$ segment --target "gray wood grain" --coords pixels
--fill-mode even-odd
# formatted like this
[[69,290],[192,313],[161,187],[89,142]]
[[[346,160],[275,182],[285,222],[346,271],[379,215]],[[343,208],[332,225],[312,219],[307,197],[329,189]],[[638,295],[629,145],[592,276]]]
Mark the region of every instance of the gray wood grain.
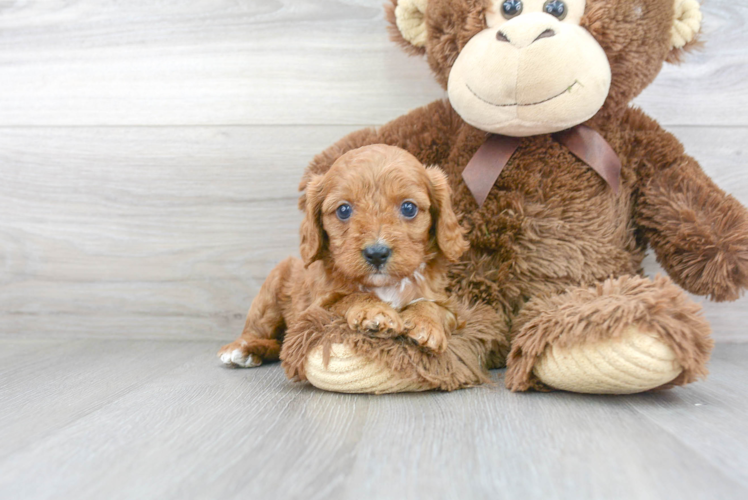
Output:
[[[297,254],[299,214],[296,205],[298,180],[309,158],[355,126],[257,127],[112,127],[0,129],[0,162],[4,177],[0,187],[0,295],[0,335],[75,336],[146,338],[232,338],[241,328],[246,310],[271,268],[286,256]],[[748,172],[738,167],[748,141],[748,128],[675,127],[671,128],[717,183],[748,204]],[[713,304],[703,301],[717,339],[748,340],[744,326],[748,321],[748,298],[735,303]],[[645,267],[651,275],[661,271],[651,258]]]
[[[625,398],[632,407],[687,445],[692,451],[702,456],[724,473],[748,487],[748,434],[745,427],[745,416],[748,412],[748,399],[744,395],[748,390],[748,369],[746,365],[746,346],[736,349],[725,346],[718,347],[710,364],[710,375],[706,384],[696,384],[687,388],[670,391],[657,398],[650,398],[640,395]],[[698,422],[707,421],[712,422],[709,433],[698,429]],[[740,365],[727,361],[738,356],[741,361]]]
[[[713,379],[674,391],[627,397],[602,397],[557,393],[512,394],[502,387],[500,371],[495,385],[450,393],[408,394],[376,397],[332,394],[288,382],[277,364],[250,370],[226,370],[213,357],[217,342],[178,342],[82,340],[63,354],[65,366],[61,369],[50,363],[33,366],[37,384],[27,384],[27,375],[18,375],[0,394],[0,424],[22,420],[12,435],[25,444],[0,457],[0,498],[44,499],[252,498],[367,499],[492,499],[497,498],[594,499],[742,499],[748,495],[745,473],[747,423],[744,418],[748,373],[719,356],[728,351],[746,359],[748,345],[720,345],[712,365]],[[27,404],[47,398],[55,390],[44,411],[25,408]],[[58,413],[72,416],[62,426]],[[0,349],[7,348],[7,341],[0,339]],[[136,373],[150,366],[148,375]]]
[[207,361],[204,347],[187,342],[168,343],[127,341],[120,342],[68,340],[64,343],[37,341],[34,351],[29,351],[28,346],[2,342],[2,348],[14,354],[12,359],[4,359],[0,368],[0,400],[4,409],[0,422],[0,460],[41,438],[95,411],[154,378],[183,363],[198,351],[203,362]]
[[[193,0],[166,2],[101,2],[94,0],[61,0],[53,2],[21,2],[1,0],[0,13],[0,125],[131,125],[380,124],[443,95],[443,91],[436,85],[424,60],[411,59],[387,39],[381,0]],[[667,125],[748,125],[748,28],[748,4],[727,0],[705,2],[704,50],[689,57],[683,66],[667,68],[637,102]]]
[[229,337],[239,328],[251,299],[272,267],[298,248],[297,184],[308,158],[351,129],[344,127],[247,127],[223,128],[144,128],[4,129],[0,134],[0,158],[5,180],[0,185],[0,271],[0,332],[7,334],[63,334],[113,336]]

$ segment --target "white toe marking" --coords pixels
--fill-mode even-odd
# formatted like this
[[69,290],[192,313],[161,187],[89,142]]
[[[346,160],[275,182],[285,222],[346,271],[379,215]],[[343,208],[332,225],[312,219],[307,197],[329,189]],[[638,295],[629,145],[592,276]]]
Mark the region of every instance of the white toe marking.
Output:
[[250,355],[247,360],[247,362],[245,366],[247,368],[251,368],[259,366],[262,364],[262,360],[258,357],[254,355]]
[[251,354],[245,357],[240,349],[236,349],[230,353],[230,363],[244,368],[249,368],[256,367],[261,365],[261,359],[255,355]]
[[241,349],[236,349],[231,352],[231,361],[235,364],[242,366],[243,366],[247,359],[242,353]]
[[223,353],[220,358],[221,362],[229,366],[236,366],[244,368],[250,368],[260,366],[262,363],[262,359],[252,353],[245,357],[240,349],[236,349],[230,352]]

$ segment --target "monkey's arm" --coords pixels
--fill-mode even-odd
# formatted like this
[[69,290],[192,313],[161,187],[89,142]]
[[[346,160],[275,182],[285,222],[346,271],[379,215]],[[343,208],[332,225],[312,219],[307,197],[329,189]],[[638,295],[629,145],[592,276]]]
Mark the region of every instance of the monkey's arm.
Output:
[[312,175],[325,173],[336,159],[348,151],[372,144],[385,144],[399,147],[408,151],[426,165],[439,164],[448,157],[459,129],[464,124],[446,100],[439,100],[410,112],[377,129],[369,128],[353,132],[316,156],[307,168],[300,183],[300,190],[303,190]]
[[631,111],[636,130],[632,135],[635,139],[630,147],[638,168],[637,202],[635,216],[643,234],[656,253],[658,261],[676,282],[691,293],[708,296],[715,301],[735,300],[748,285],[748,211],[737,200],[720,189],[702,170],[696,161],[685,154],[682,144],[641,112]]

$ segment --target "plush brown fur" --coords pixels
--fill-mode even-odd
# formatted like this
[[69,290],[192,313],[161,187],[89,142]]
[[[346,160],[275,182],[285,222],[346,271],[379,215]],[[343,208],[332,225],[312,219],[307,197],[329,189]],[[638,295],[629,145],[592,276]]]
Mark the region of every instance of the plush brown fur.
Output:
[[572,288],[562,294],[537,297],[528,302],[515,320],[513,326],[512,352],[507,363],[506,384],[511,390],[548,390],[532,373],[535,359],[551,344],[567,347],[583,341],[595,341],[620,337],[630,325],[657,336],[673,347],[678,361],[684,369],[680,376],[669,385],[678,385],[689,383],[706,374],[705,364],[714,345],[710,337],[711,331],[697,304],[691,302],[683,292],[666,278],[659,276],[653,281],[636,276],[624,276],[619,278],[607,280],[591,288]]
[[486,369],[502,366],[509,350],[509,342],[496,333],[505,330],[505,319],[485,305],[469,306],[458,301],[450,306],[457,316],[466,320],[452,333],[447,351],[440,355],[423,349],[401,337],[382,338],[365,333],[351,331],[343,319],[331,312],[320,308],[311,308],[286,333],[281,354],[282,364],[289,378],[302,381],[306,379],[304,368],[307,353],[321,345],[329,360],[330,346],[335,343],[343,343],[353,348],[356,352],[369,358],[372,362],[385,365],[396,372],[402,378],[438,390],[450,391],[480,385],[489,381]]
[[[303,198],[306,215],[301,227],[301,260],[288,258],[272,271],[251,306],[244,330],[236,341],[223,347],[219,353],[228,365],[254,366],[265,360],[277,360],[281,354],[281,334],[287,327],[289,339],[295,343],[309,341],[308,335],[297,336],[310,322],[318,326],[317,333],[325,331],[319,320],[335,314],[353,331],[413,347],[409,352],[445,352],[449,336],[463,323],[445,292],[447,261],[457,261],[468,247],[451,205],[449,187],[445,175],[437,168],[426,168],[407,152],[389,145],[365,147],[342,155],[327,173],[311,178]],[[363,250],[373,244],[387,244],[391,249],[391,256],[379,268],[365,260]],[[415,203],[420,211],[410,219],[403,216],[399,208],[406,201]],[[343,221],[335,213],[344,203],[352,207],[352,215]],[[487,323],[496,319],[492,312],[487,319],[476,319],[481,339]],[[473,376],[469,383],[479,383]],[[496,348],[497,339],[489,348]]]
[[[547,134],[524,138],[483,205],[479,208],[461,178],[462,171],[486,138],[485,133],[465,123],[446,100],[434,102],[378,128],[356,131],[313,159],[302,181],[302,190],[313,176],[324,173],[341,153],[375,142],[402,147],[426,164],[439,164],[449,176],[455,206],[472,247],[450,271],[450,291],[471,303],[489,303],[504,320],[499,322],[501,336],[514,339],[506,383],[512,390],[540,388],[531,371],[540,348],[559,339],[559,332],[575,332],[563,342],[583,342],[606,336],[611,339],[631,323],[658,333],[674,349],[685,371],[673,384],[684,384],[705,373],[710,346],[708,327],[685,295],[670,282],[637,278],[648,245],[674,281],[688,291],[718,300],[735,300],[748,284],[748,211],[714,184],[676,139],[638,109],[628,107],[631,100],[654,80],[666,60],[679,60],[684,51],[671,51],[669,42],[674,13],[672,0],[647,0],[637,15],[628,0],[588,0],[582,24],[604,48],[612,67],[612,88],[603,109],[586,124],[604,135],[622,161],[622,188],[615,196],[600,176]],[[426,15],[428,38],[425,49],[416,51],[392,28],[393,38],[413,54],[425,54],[437,80],[444,86],[457,55],[471,37],[485,28],[486,0],[430,0]],[[401,366],[401,359],[411,359],[407,348],[391,343],[380,344],[362,337],[350,337],[358,351],[390,366]],[[503,359],[487,342],[475,342],[476,357],[461,357],[453,345],[456,335],[444,355],[458,361],[455,373],[477,373],[476,360]],[[443,378],[446,360],[435,356],[421,360],[420,377],[437,374],[434,387],[458,387],[463,379],[457,374],[452,382]],[[310,344],[296,341],[296,368]],[[467,324],[462,338],[467,342],[476,335]],[[393,22],[394,0],[387,17]],[[340,338],[345,337],[346,329],[341,325]]]

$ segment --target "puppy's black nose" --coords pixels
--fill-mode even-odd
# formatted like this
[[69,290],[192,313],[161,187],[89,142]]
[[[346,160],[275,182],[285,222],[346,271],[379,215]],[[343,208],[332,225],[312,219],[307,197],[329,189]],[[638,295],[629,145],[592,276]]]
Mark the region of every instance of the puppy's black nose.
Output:
[[364,257],[368,263],[378,268],[387,262],[392,253],[391,248],[383,244],[376,244],[366,247],[363,251]]

